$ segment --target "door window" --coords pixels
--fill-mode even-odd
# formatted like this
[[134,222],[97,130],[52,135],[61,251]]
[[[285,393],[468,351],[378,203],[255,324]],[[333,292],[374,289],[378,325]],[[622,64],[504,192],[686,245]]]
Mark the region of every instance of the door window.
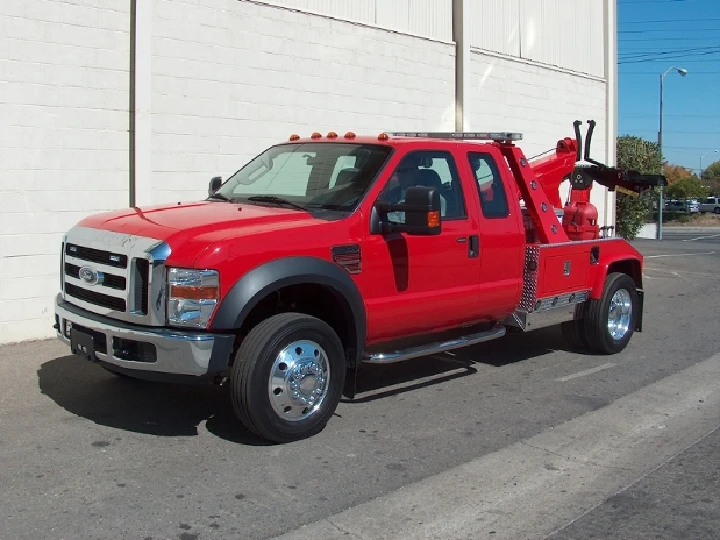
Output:
[[482,211],[485,218],[503,218],[509,216],[509,208],[507,196],[500,172],[494,159],[490,154],[482,153],[468,153],[471,168],[475,177],[479,193]]
[[[439,191],[441,202],[441,215],[443,220],[462,219],[467,217],[462,190],[456,165],[449,151],[416,151],[408,154],[401,160],[380,196],[381,200],[393,203],[404,202],[406,188],[413,186],[425,186],[432,187]],[[404,212],[394,212],[387,215],[389,221],[397,223],[404,223],[405,219]]]

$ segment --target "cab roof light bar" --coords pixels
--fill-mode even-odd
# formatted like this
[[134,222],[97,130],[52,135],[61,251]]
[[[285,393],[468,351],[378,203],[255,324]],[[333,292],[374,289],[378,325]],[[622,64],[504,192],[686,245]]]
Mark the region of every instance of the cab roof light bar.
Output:
[[523,136],[522,133],[510,132],[387,132],[394,137],[409,137],[428,138],[443,139],[466,140],[481,140],[499,142],[509,142],[522,140]]

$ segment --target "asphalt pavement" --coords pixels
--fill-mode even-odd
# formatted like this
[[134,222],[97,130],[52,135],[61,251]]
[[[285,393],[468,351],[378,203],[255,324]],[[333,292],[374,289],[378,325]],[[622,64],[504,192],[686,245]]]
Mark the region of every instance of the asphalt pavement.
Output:
[[[0,539],[126,538],[175,540],[295,538],[380,538],[384,529],[394,538],[720,538],[717,433],[720,422],[720,343],[717,316],[720,252],[720,236],[690,231],[674,239],[666,227],[665,241],[639,240],[633,243],[647,256],[644,279],[646,292],[645,328],[621,355],[607,357],[569,353],[555,328],[510,335],[496,341],[444,355],[394,365],[369,367],[360,379],[360,393],[354,401],[344,400],[326,429],[314,438],[286,445],[268,445],[242,431],[233,417],[226,389],[158,384],[121,379],[73,355],[56,340],[0,346],[0,487]],[[354,522],[368,527],[348,530]]]

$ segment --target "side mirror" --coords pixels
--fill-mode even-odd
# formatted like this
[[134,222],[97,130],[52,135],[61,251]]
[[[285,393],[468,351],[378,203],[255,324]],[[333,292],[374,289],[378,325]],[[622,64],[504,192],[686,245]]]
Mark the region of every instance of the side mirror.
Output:
[[223,182],[222,183],[222,178],[218,176],[219,177],[213,177],[210,181],[208,191],[208,196],[211,196],[219,189]]
[[[407,189],[404,203],[390,203],[383,201],[378,201],[373,208],[371,219],[371,234],[380,234],[403,233],[410,235],[437,235],[441,233],[441,203],[439,191],[432,187],[420,186],[414,186]],[[403,212],[405,216],[405,223],[399,224],[388,221],[387,214],[394,212]]]

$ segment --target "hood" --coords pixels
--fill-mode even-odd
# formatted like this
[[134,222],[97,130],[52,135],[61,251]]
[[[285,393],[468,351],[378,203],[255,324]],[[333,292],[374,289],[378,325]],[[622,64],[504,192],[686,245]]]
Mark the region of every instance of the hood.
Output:
[[199,202],[147,207],[137,207],[92,215],[81,221],[78,225],[88,227],[153,238],[171,243],[183,237],[195,237],[222,230],[250,227],[255,232],[262,232],[263,228],[274,230],[281,228],[298,226],[298,222],[317,221],[311,214],[303,211],[281,207],[246,204],[241,205],[222,201],[205,201]]

